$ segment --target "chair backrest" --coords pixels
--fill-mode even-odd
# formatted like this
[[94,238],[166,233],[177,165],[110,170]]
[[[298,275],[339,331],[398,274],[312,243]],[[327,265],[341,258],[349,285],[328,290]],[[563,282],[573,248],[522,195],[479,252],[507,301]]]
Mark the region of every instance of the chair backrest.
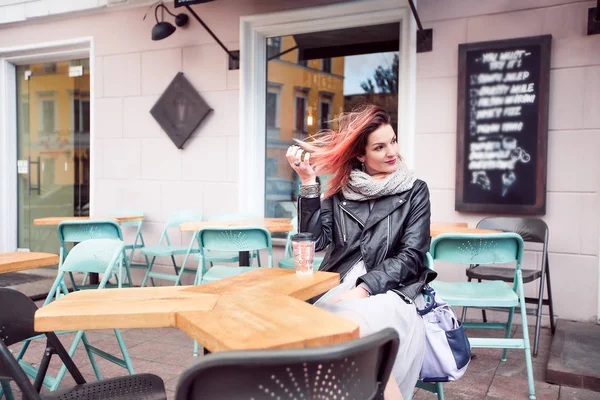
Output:
[[282,350],[236,351],[212,354],[207,356],[183,373],[177,385],[176,400],[187,400],[204,398],[218,400],[240,398],[241,392],[244,398],[320,399],[369,399],[380,398],[387,383],[398,348],[398,334],[394,329],[388,328],[367,337],[336,345],[314,348]]
[[[113,210],[107,214],[110,216],[117,217],[122,216],[138,216],[143,217],[145,213],[141,210],[133,209],[119,209],[117,210]],[[121,227],[128,226],[132,226],[139,227],[143,224],[143,220],[139,220],[137,221],[125,221],[120,223]]]
[[38,335],[34,329],[34,315],[38,308],[30,298],[22,293],[12,289],[4,288],[0,288],[0,326],[0,339],[8,346],[22,341]]
[[510,217],[489,217],[481,220],[477,225],[478,228],[485,229],[493,229],[498,231],[519,233],[525,242],[541,243],[548,244],[548,238],[549,232],[548,225],[542,220],[538,218]]
[[158,244],[162,245],[164,240],[166,241],[166,245],[171,246],[171,241],[168,232],[170,228],[178,228],[182,224],[188,222],[201,222],[203,219],[203,212],[199,210],[192,209],[190,210],[179,210],[174,212],[169,216],[159,240]]
[[82,242],[91,239],[123,239],[121,228],[115,221],[109,220],[86,220],[84,221],[67,221],[61,222],[58,226],[58,234],[62,247],[66,243]]
[[[0,288],[0,309],[0,376],[14,379],[25,398],[33,400],[42,399],[37,392],[42,384],[42,379],[45,375],[45,370],[40,372],[40,376],[35,380],[35,389],[7,347],[39,335],[34,329],[34,316],[38,308],[28,296],[14,289]],[[51,346],[63,361],[78,384],[86,383],[84,379],[58,338],[53,332],[45,333],[48,342],[46,346]]]
[[204,258],[204,250],[220,252],[237,252],[259,250],[267,249],[269,258],[268,263],[268,267],[272,267],[272,242],[270,234],[264,227],[211,227],[198,231],[197,236],[199,246],[201,254]]
[[60,272],[108,273],[122,261],[122,253],[124,249],[124,241],[115,239],[89,239],[78,244],[70,251],[60,266]]
[[[433,260],[438,260],[458,264],[498,264],[516,262],[516,269],[520,268],[524,244],[522,237],[518,234],[514,233],[482,234],[467,234],[449,233],[436,236],[432,241],[430,247],[430,253]],[[429,267],[433,269],[433,264]]]

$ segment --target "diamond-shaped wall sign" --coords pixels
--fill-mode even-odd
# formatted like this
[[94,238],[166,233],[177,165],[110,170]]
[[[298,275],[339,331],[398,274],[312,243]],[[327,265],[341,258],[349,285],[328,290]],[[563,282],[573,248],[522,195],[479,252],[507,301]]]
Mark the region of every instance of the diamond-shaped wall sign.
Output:
[[181,72],[179,72],[171,82],[167,88],[152,108],[150,112],[155,119],[177,147],[180,150],[198,126],[212,110]]

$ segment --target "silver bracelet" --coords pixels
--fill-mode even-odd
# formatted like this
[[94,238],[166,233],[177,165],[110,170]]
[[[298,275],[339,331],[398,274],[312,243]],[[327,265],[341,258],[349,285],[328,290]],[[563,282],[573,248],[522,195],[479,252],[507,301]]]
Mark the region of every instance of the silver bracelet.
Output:
[[321,191],[320,184],[316,183],[318,184],[306,185],[300,185],[300,196],[303,197],[308,198],[312,198],[319,197],[321,193]]

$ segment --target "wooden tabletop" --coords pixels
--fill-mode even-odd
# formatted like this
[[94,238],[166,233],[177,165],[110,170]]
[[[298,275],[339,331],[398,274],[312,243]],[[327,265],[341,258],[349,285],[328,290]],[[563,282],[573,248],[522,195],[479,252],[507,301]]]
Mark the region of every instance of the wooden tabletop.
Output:
[[76,217],[65,216],[61,217],[49,217],[34,219],[34,225],[39,226],[56,226],[65,221],[71,221],[104,220],[113,220],[120,224],[124,222],[140,221],[145,219],[143,216],[122,216],[100,217]]
[[185,232],[194,232],[205,228],[220,227],[233,227],[254,226],[263,227],[272,233],[286,233],[294,229],[289,218],[260,218],[258,219],[250,219],[234,221],[208,221],[184,223],[180,225],[180,231]]
[[20,271],[38,268],[40,267],[56,265],[59,263],[59,257],[55,254],[35,252],[10,252],[8,253],[0,253],[0,274]]
[[433,237],[443,234],[448,233],[465,233],[480,234],[497,233],[501,231],[494,230],[474,228],[469,228],[467,223],[460,222],[458,223],[431,223],[430,228],[430,236]]
[[346,341],[359,337],[359,327],[350,321],[309,304],[304,301],[339,285],[338,273],[317,272],[307,276],[296,275],[294,270],[274,268],[264,268],[233,277],[197,286],[138,288],[89,290],[72,293],[39,309],[35,316],[35,330],[39,332],[62,330],[177,327],[199,342],[211,352],[234,350],[292,348],[322,346]]

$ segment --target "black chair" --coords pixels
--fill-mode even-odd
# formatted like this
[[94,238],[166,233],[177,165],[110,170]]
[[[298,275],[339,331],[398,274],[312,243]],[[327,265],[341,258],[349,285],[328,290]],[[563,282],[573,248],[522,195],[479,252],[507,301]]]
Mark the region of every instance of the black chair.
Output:
[[[522,269],[523,283],[528,283],[540,279],[538,298],[525,297],[525,303],[537,304],[536,314],[537,318],[536,324],[533,355],[537,356],[538,352],[543,306],[548,306],[550,317],[551,330],[554,334],[555,327],[548,255],[548,244],[549,230],[547,224],[539,218],[495,217],[490,217],[482,220],[477,224],[477,228],[498,230],[506,232],[515,232],[522,236],[524,242],[543,243],[541,270],[533,269]],[[484,280],[500,280],[508,282],[514,282],[514,269],[501,267],[472,265],[465,271],[469,281],[476,279],[480,282]],[[482,310],[483,320],[487,322],[485,310]],[[548,292],[548,298],[544,299],[545,285]],[[462,319],[466,318],[466,306],[463,310]]]
[[397,353],[399,340],[397,332],[391,327],[370,336],[345,343],[317,348],[281,350],[238,351],[210,354],[183,373],[177,385],[176,400],[185,400],[208,399],[214,400],[257,399],[336,399],[381,399]]
[[[80,400],[91,399],[98,400],[102,399],[123,400],[167,400],[163,380],[156,375],[142,374],[108,379],[91,383],[87,383],[56,335],[52,332],[44,334],[47,340],[46,347],[40,363],[38,374],[32,386],[29,379],[9,350],[8,346],[39,335],[34,329],[34,317],[37,307],[29,297],[12,289],[0,288],[0,349],[0,377],[4,380],[10,379],[14,381],[22,392],[23,399],[32,400]],[[54,354],[58,355],[77,384],[76,386],[59,390],[42,396],[39,393],[51,359]]]

